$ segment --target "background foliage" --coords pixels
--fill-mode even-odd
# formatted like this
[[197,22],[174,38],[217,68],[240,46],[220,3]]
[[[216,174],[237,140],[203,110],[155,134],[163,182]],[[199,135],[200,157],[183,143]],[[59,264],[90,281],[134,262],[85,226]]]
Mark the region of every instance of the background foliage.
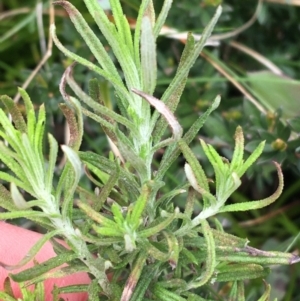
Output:
[[[185,92],[176,114],[184,129],[188,129],[195,119],[205,110],[216,94],[221,94],[223,100],[220,107],[210,118],[198,136],[216,147],[225,157],[231,157],[233,149],[233,136],[237,125],[243,126],[246,142],[246,150],[251,151],[258,141],[266,140],[266,147],[260,161],[247,174],[239,191],[232,196],[231,202],[264,198],[274,191],[277,184],[276,172],[270,161],[275,160],[281,163],[285,179],[285,187],[284,192],[277,202],[269,207],[248,213],[224,214],[222,222],[230,233],[249,238],[253,247],[284,251],[299,233],[300,221],[300,202],[299,198],[300,184],[300,119],[299,99],[300,83],[294,79],[299,78],[299,28],[300,8],[293,2],[278,4],[265,0],[255,23],[240,34],[229,39],[222,40],[218,47],[207,47],[206,59],[201,57],[192,69]],[[40,3],[42,10],[38,10],[36,1],[14,1],[3,0],[0,4],[0,84],[1,94],[7,94],[13,97],[16,93],[16,86],[22,86],[32,71],[39,63],[46,52],[49,18],[49,2]],[[186,1],[174,0],[174,4],[167,21],[167,25],[180,31],[192,31],[200,34],[212,15],[216,4],[222,2],[224,10],[215,30],[218,35],[232,31],[246,23],[255,13],[257,3],[252,0],[239,1],[235,0],[192,0]],[[45,103],[49,117],[47,127],[61,143],[67,138],[63,135],[65,122],[57,104],[63,101],[58,89],[58,85],[65,68],[71,62],[53,46],[51,56],[30,83],[27,90],[35,104]],[[183,46],[180,40],[161,37],[158,41],[158,84],[155,95],[160,97],[175,72]],[[272,286],[274,296],[280,300],[300,300],[300,294],[296,288],[299,281],[300,269],[299,264],[291,267],[277,267],[268,280]],[[55,7],[55,17],[58,36],[67,48],[86,58],[93,59],[86,46],[74,29],[69,19],[60,7]],[[108,153],[109,148],[99,126],[90,120],[85,125],[84,149],[95,150],[99,153]],[[236,48],[232,42],[237,42],[249,48],[275,64],[280,72],[276,75],[265,72],[266,68],[253,57]],[[227,79],[217,71],[211,62],[231,75],[233,82],[242,85],[258,102],[265,109],[264,113],[254,105]],[[173,188],[184,180],[183,168],[172,166],[168,173],[168,185]],[[76,79],[82,83],[83,89],[87,90],[88,80],[93,76],[84,68],[76,66]],[[139,0],[125,1],[123,7],[128,17],[135,18]],[[192,146],[209,176],[212,170],[198,143]],[[87,21],[92,21],[81,0],[71,1],[83,14]],[[255,283],[247,288],[248,300],[254,300],[260,288],[255,287]],[[111,106],[115,106],[114,97],[107,85],[107,98]],[[298,251],[300,243],[297,239],[292,249]],[[161,1],[156,1],[155,4],[159,9]],[[13,16],[6,15],[15,12]]]

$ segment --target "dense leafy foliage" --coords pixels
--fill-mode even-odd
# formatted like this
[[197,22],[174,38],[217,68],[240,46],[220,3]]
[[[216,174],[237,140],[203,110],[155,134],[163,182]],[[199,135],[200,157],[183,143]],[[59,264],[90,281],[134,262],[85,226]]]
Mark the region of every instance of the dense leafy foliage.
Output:
[[[77,31],[71,29],[73,25],[65,20],[58,22],[58,39],[53,25],[51,31],[55,44],[67,57],[63,62],[68,67],[60,80],[64,67],[50,61],[37,78],[36,85],[29,89],[38,105],[50,97],[46,105],[48,116],[46,120],[44,106],[39,107],[38,117],[28,95],[23,89],[19,90],[25,105],[25,110],[6,96],[2,96],[1,136],[8,144],[1,144],[1,160],[11,172],[3,171],[0,176],[4,183],[10,183],[10,192],[5,184],[1,186],[1,206],[9,212],[0,213],[2,219],[25,217],[43,226],[49,231],[42,242],[33,248],[32,257],[44,242],[54,236],[63,235],[68,242],[71,252],[57,246],[57,259],[14,276],[13,280],[37,282],[44,279],[45,273],[67,261],[71,267],[62,271],[66,274],[79,270],[90,272],[95,280],[86,288],[96,301],[100,293],[102,300],[217,300],[216,293],[228,290],[223,299],[240,300],[253,296],[258,300],[268,300],[270,293],[269,285],[263,294],[244,286],[244,280],[268,277],[270,265],[295,263],[299,260],[295,254],[262,251],[249,246],[243,227],[235,226],[232,231],[235,235],[225,233],[222,224],[234,223],[245,218],[243,211],[262,208],[274,202],[282,192],[283,178],[279,162],[294,180],[299,174],[299,119],[294,97],[297,93],[297,82],[268,74],[248,74],[237,67],[237,62],[226,60],[226,52],[233,43],[201,52],[211,65],[197,59],[218,19],[217,32],[222,35],[230,19],[232,28],[242,26],[240,6],[233,12],[229,10],[232,4],[224,2],[224,13],[220,18],[220,7],[211,22],[212,12],[219,1],[203,1],[202,6],[192,1],[186,4],[172,3],[181,10],[171,10],[170,26],[183,30],[191,29],[196,18],[201,14],[200,31],[209,22],[200,40],[196,41],[189,34],[179,62],[178,55],[182,48],[176,38],[171,44],[177,51],[170,52],[170,40],[158,36],[172,1],[165,1],[163,6],[154,2],[156,10],[161,12],[156,19],[151,1],[124,1],[124,11],[137,20],[129,24],[123,16],[119,1],[111,1],[114,24],[96,2],[85,0],[89,14],[80,2],[78,8],[65,1],[57,1],[67,12]],[[70,131],[70,139],[59,153],[57,140],[49,133],[47,143],[43,140],[45,129],[50,130],[51,118],[63,122],[56,103],[63,101],[60,107],[67,121]],[[231,90],[211,67],[217,65],[257,98],[253,103],[233,96]],[[280,96],[276,101],[267,85],[260,82],[279,83],[275,93],[289,98],[288,106],[282,106]],[[268,3],[260,9],[260,24],[268,27]],[[255,189],[243,189],[241,178],[245,174],[256,184]],[[266,186],[277,182],[270,160],[274,160],[279,180],[278,188]],[[1,51],[5,52],[11,46],[8,37],[3,35]],[[5,81],[16,74],[9,69],[9,59],[3,66],[7,70]],[[193,141],[203,127],[201,145]],[[31,24],[33,12],[19,23]],[[99,137],[99,123],[109,140]],[[7,94],[12,94],[13,85],[9,84],[3,88]],[[218,111],[219,97],[212,101],[220,91],[224,96]],[[113,279],[109,282],[105,271],[113,271]],[[31,42],[20,36],[16,43]],[[182,168],[181,152],[188,163]],[[14,127],[6,116],[9,112],[13,118]],[[219,214],[212,220],[216,213],[239,212],[231,215]],[[281,200],[287,199],[292,193],[288,190]],[[22,82],[26,75],[21,73],[17,76]],[[173,114],[178,105],[178,121]],[[299,185],[295,182],[290,189],[297,190]],[[196,112],[202,111],[199,118],[193,118]],[[289,87],[293,87],[296,92],[288,94]],[[72,60],[78,62],[78,66],[69,65]],[[105,156],[109,145],[113,152]],[[135,28],[135,34],[131,35],[130,25]],[[49,146],[50,152],[45,152],[44,144]],[[261,201],[250,201],[251,195]],[[27,63],[21,56],[20,65]],[[56,49],[53,58],[59,59]],[[99,254],[97,259],[93,257],[93,252]],[[62,164],[56,165],[63,155]],[[153,97],[154,90],[160,99]],[[241,186],[243,194],[236,191]],[[191,17],[184,17],[183,10]],[[194,82],[206,82],[197,86]]]

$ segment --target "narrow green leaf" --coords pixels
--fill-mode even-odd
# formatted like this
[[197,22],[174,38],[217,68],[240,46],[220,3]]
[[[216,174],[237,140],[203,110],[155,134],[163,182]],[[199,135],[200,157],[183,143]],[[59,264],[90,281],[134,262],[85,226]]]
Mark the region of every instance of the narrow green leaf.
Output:
[[69,251],[69,249],[65,246],[63,245],[53,238],[51,238],[50,241],[52,245],[54,252],[58,255],[63,253],[67,251]]
[[200,139],[200,142],[203,150],[210,162],[213,166],[217,166],[221,171],[224,170],[225,163],[224,162],[222,159],[222,158],[217,152],[211,145],[207,145],[204,140]]
[[61,147],[63,151],[66,155],[74,170],[75,174],[75,180],[76,184],[75,185],[78,183],[80,178],[82,169],[81,162],[79,157],[75,151],[69,147],[65,145],[62,145]]
[[112,110],[101,104],[96,102],[93,98],[89,97],[80,87],[76,82],[73,77],[72,74],[72,67],[74,66],[69,66],[66,70],[63,76],[68,84],[79,98],[80,100],[86,104],[96,112],[104,116],[106,116],[119,123],[124,125],[133,132],[137,132],[133,124],[126,118],[118,114]]
[[2,300],[9,301],[16,301],[16,299],[8,294],[3,292],[0,292],[0,297]]
[[[175,112],[176,109],[181,97],[181,95],[184,89],[188,75],[187,73],[186,76],[176,88],[168,99],[165,100],[165,104],[168,106],[171,111],[171,112]],[[158,122],[157,121],[157,120],[159,116],[157,112],[154,112],[154,113],[151,120],[151,122],[153,128],[155,124],[155,128],[152,134],[154,138],[153,137],[154,144],[158,143],[160,140],[166,129],[167,124],[165,119],[160,118]],[[194,50],[195,42],[193,37],[190,33],[187,38],[186,44],[184,49],[179,63],[177,72],[179,71],[185,61],[191,56]],[[166,0],[165,3],[167,2]]]
[[112,73],[115,78],[121,81],[120,77],[114,63],[112,61],[107,51],[97,36],[96,36],[80,13],[70,2],[64,1],[56,1],[52,3],[55,5],[57,4],[62,6],[67,12],[76,29],[83,39],[95,57],[102,68],[106,71]]
[[54,42],[59,49],[67,56],[79,63],[83,65],[102,76],[110,82],[111,82],[114,87],[118,92],[118,95],[121,95],[121,97],[131,99],[131,97],[127,90],[125,88],[122,82],[121,82],[117,79],[109,72],[102,69],[98,67],[94,64],[87,60],[79,56],[65,48],[58,39],[55,32],[55,26],[52,24],[50,27],[50,31]]
[[45,177],[45,185],[48,192],[51,193],[53,186],[53,178],[55,170],[56,163],[58,151],[58,144],[57,142],[51,134],[48,134],[49,146],[50,146],[49,157],[48,166]]
[[80,159],[77,153],[71,148],[65,145],[62,145],[61,147],[73,169],[74,173],[74,178],[72,179],[72,183],[70,183],[71,177],[70,179],[70,174],[66,180],[67,182],[68,180],[70,185],[69,185],[65,183],[66,187],[64,187],[64,189],[68,188],[64,196],[64,198],[62,206],[62,215],[64,219],[69,219],[72,212],[73,206],[73,196],[76,189],[81,176],[82,168]]
[[[101,97],[100,89],[100,85],[98,79],[96,78],[94,78],[89,80],[89,95],[93,101],[94,101],[99,104],[104,104],[104,102]],[[68,77],[71,83],[73,80],[75,84],[76,83],[72,75],[72,68],[71,71],[67,72],[67,70],[65,71],[67,79]],[[66,69],[70,69],[71,66],[70,66]]]
[[244,147],[244,137],[242,129],[240,126],[238,126],[235,133],[235,146],[232,158],[230,165],[230,171],[232,172],[238,170],[238,166],[239,167],[243,165]]
[[27,126],[27,133],[30,138],[31,143],[33,143],[34,135],[35,131],[36,121],[35,111],[31,100],[29,96],[25,90],[21,88],[18,88],[18,91],[22,97],[23,100],[25,105],[26,110]]
[[223,206],[223,205],[235,190],[241,185],[241,181],[236,172],[230,172],[229,168],[230,168],[229,164],[225,161],[223,165],[220,167],[215,163],[213,164],[213,168],[215,172],[216,193],[216,197],[218,201],[219,207]]
[[298,240],[300,236],[300,232],[297,232],[299,233],[295,236],[294,237],[287,247],[285,248],[285,252],[287,252],[295,245]]
[[60,85],[60,90],[66,101],[68,101],[69,96],[66,92],[66,84],[68,84],[81,101],[86,104],[96,112],[101,114],[103,118],[107,117],[106,120],[112,124],[114,124],[114,121],[119,122],[124,125],[128,127],[130,123],[127,118],[120,115],[116,113],[112,110],[105,106],[104,105],[104,101],[102,101],[100,94],[101,89],[101,85],[96,78],[89,81],[89,92],[91,95],[91,97],[84,92],[74,79],[73,74],[73,70],[74,64],[71,64],[65,71],[62,77]]
[[86,204],[80,201],[78,201],[77,204],[80,209],[84,211],[83,212],[93,220],[100,224],[101,226],[110,228],[114,228],[116,227],[116,223],[112,220],[97,212],[92,208]]
[[[43,200],[28,200],[26,203],[26,207],[24,207],[24,209],[28,209],[30,208],[37,207],[42,208],[42,209],[47,207],[47,203]],[[51,200],[50,197],[49,199]]]
[[5,209],[9,211],[18,211],[18,210],[17,206],[13,203],[13,198],[12,200],[11,194],[1,183],[0,185],[0,207]]
[[142,24],[142,20],[144,16],[146,13],[147,8],[150,2],[150,0],[146,0],[142,1],[139,9],[138,16],[136,20],[136,24],[134,34],[134,61],[136,66],[139,71],[141,77],[141,69],[140,48],[141,30]]
[[[88,286],[87,284],[78,284],[76,285],[71,285],[62,287],[58,287],[54,286],[54,287],[51,293],[52,293],[53,297],[53,301],[60,301],[58,296],[56,300],[54,297],[57,289],[58,293],[57,295],[66,293],[74,293],[87,292]],[[77,271],[70,272],[69,274],[68,270],[71,270],[71,267],[66,267],[61,269],[62,272],[58,271],[52,271],[46,274],[45,273],[45,278],[38,278],[40,277],[35,278],[37,282],[38,281],[42,281],[41,282],[38,283],[44,283],[43,280],[44,281],[50,278],[57,278],[63,277],[65,275],[73,274]],[[55,272],[59,272],[58,273],[57,277],[56,277]],[[36,299],[39,300],[45,300],[45,298],[41,298],[43,299]],[[51,273],[53,276],[51,277]],[[101,288],[98,289],[101,290]],[[48,277],[46,276],[49,275]]]
[[108,28],[109,26],[111,30],[116,28],[115,27],[114,24],[111,23],[107,15],[103,9],[100,7],[99,9],[99,5],[98,1],[94,0],[84,0],[85,4],[87,7],[90,13],[94,19],[98,17],[102,23],[104,23]]
[[262,153],[265,145],[265,140],[258,145],[258,146],[248,158],[243,165],[239,166],[241,167],[237,169],[237,172],[240,178],[249,168],[258,158]]
[[181,297],[176,293],[166,289],[162,287],[158,284],[157,283],[154,287],[153,291],[154,295],[159,299],[157,300],[166,301],[186,301],[186,299],[182,297]]
[[215,225],[215,229],[212,228],[212,231],[215,230],[218,232],[222,233],[220,234],[225,233],[223,226],[221,222],[218,218],[214,217],[213,220],[213,221]]
[[[126,45],[121,37],[122,35],[123,29],[119,29],[119,26],[124,26],[123,22],[128,20],[120,19],[120,10],[116,7],[121,5],[114,0],[112,0],[115,6],[113,11],[116,11],[117,16],[118,20],[115,21],[121,23],[118,26],[118,30],[120,30],[121,34],[117,32],[115,25],[110,22],[102,9],[100,8],[98,3],[94,0],[85,0],[85,4],[93,17],[100,30],[110,45],[117,59],[120,64],[124,74],[126,83],[129,90],[134,87],[141,88],[139,74],[135,65],[132,54],[130,52],[130,48]],[[137,108],[138,115],[140,115],[140,107],[141,101],[137,97],[133,97],[130,94],[127,100],[130,105]],[[124,95],[118,93],[121,97]]]
[[6,32],[0,37],[0,42],[1,44],[12,37],[12,36],[21,31],[22,28],[30,24],[35,19],[36,15],[36,10],[31,10],[31,13],[26,16],[16,23],[12,23],[15,25],[8,30],[4,31]]
[[69,161],[64,165],[64,167],[59,178],[59,180],[55,190],[55,199],[57,203],[57,205],[60,205],[60,201],[62,197],[62,193],[67,190],[68,190],[69,186],[67,186],[67,182],[70,177],[72,181],[74,178],[74,173],[72,173],[72,167]]
[[154,91],[156,85],[157,75],[156,50],[156,45],[150,20],[149,16],[144,16],[142,20],[141,37],[141,65],[142,75],[141,73],[142,79],[142,90],[146,93],[152,95]]
[[111,6],[112,11],[116,28],[118,33],[118,40],[120,40],[123,44],[127,46],[127,50],[128,49],[131,56],[133,57],[133,43],[130,26],[128,21],[122,10],[122,8],[121,4],[119,0],[110,0]]
[[172,232],[168,231],[163,231],[162,233],[165,237],[167,240],[168,245],[170,254],[170,256],[168,259],[168,261],[173,271],[177,266],[177,265],[179,258],[179,254],[180,252],[178,239],[176,237]]
[[110,0],[111,8],[113,14],[115,26],[117,30],[119,37],[120,40],[124,43],[128,42],[127,41],[125,31],[127,26],[129,26],[128,21],[123,19],[124,14],[122,10],[121,2],[117,0]]
[[22,134],[22,144],[23,148],[22,152],[23,162],[20,162],[21,165],[24,165],[24,171],[28,179],[28,181],[32,187],[36,195],[38,195],[44,188],[44,159],[42,162],[39,155],[34,148],[34,145],[31,144],[29,138],[26,134]]
[[196,266],[199,265],[199,259],[198,261],[197,256],[195,256],[192,252],[185,248],[184,247],[180,253],[180,256],[182,256],[182,259],[187,261],[196,265]]
[[133,39],[129,22],[128,21],[126,15],[124,15],[122,16],[124,27],[124,32],[125,42],[127,46],[130,51],[131,56],[134,58],[134,48]]
[[[43,283],[45,281],[49,279],[55,279],[65,277],[69,275],[74,275],[75,273],[82,272],[88,273],[90,271],[89,270],[86,265],[85,266],[82,262],[77,263],[72,263],[72,266],[61,267],[63,268],[59,269],[52,270],[45,273],[40,276],[36,277],[31,280],[25,282],[28,286],[39,283]],[[78,292],[82,291],[86,291],[87,287],[87,285],[84,286],[74,285],[72,286],[63,287],[63,290],[59,290],[66,293],[71,292],[75,293]]]
[[35,293],[37,301],[38,300],[45,300],[45,284],[42,282],[38,283],[37,282],[35,289]]
[[[140,250],[134,250],[133,252],[125,254],[123,257],[123,261],[118,264],[114,265],[114,269],[117,270],[125,267],[129,264],[131,265],[138,255],[138,252],[139,254]],[[115,238],[101,238],[106,240],[110,240],[112,241],[117,239]],[[116,273],[114,277],[114,279],[118,279],[118,274]]]
[[[84,168],[85,169],[85,173],[89,180],[93,183],[99,188],[103,186],[103,183],[107,183],[108,179],[109,179],[109,175],[96,167],[88,163],[87,163]],[[96,179],[92,173],[96,175],[98,179]],[[113,176],[115,171],[111,173],[111,176]],[[77,190],[81,189],[81,187],[78,187]]]
[[[229,299],[233,301],[239,301],[238,296],[238,283],[244,283],[241,281],[234,281],[230,289],[228,296]],[[245,301],[243,296],[242,299],[244,301]]]
[[160,223],[156,225],[145,229],[139,232],[138,235],[140,237],[148,237],[154,235],[163,230],[167,228],[170,223],[175,219],[177,214],[178,214],[178,211],[174,210],[176,211],[168,217],[163,221]]
[[228,233],[219,231],[212,228],[211,229],[215,242],[215,244],[218,246],[230,246],[240,248],[246,247],[249,242],[250,241],[246,238],[244,239],[233,235]]
[[158,37],[162,27],[165,23],[167,16],[172,4],[173,0],[164,0],[164,2],[161,10],[155,23],[154,30],[154,37],[156,38]]
[[211,206],[215,206],[217,202],[217,201],[214,195],[213,195],[208,191],[204,189],[196,178],[194,173],[190,165],[186,163],[184,168],[186,176],[188,180],[192,187],[202,195],[204,203],[204,209],[205,209]]
[[113,227],[115,228],[105,227],[101,227],[94,225],[92,225],[92,228],[99,234],[104,236],[113,237],[122,237],[124,236],[122,232],[115,226]]
[[181,291],[186,289],[186,283],[183,279],[177,278],[172,278],[174,279],[163,280],[165,281],[160,281],[160,285],[165,288],[174,289]]
[[[36,123],[33,142],[32,144],[32,137],[29,137],[29,134],[27,134],[28,136],[29,141],[31,141],[31,145],[33,145],[35,154],[35,159],[39,165],[39,171],[41,174],[41,178],[39,179],[43,179],[44,167],[43,145],[43,141],[45,128],[46,113],[44,104],[42,104],[39,109],[38,117]],[[29,133],[29,129],[28,132]]]
[[266,283],[264,280],[265,289],[266,289],[264,293],[258,300],[259,301],[269,301],[270,299],[271,289],[271,285]]
[[[102,156],[96,154],[91,152],[79,152],[79,155],[85,165],[86,164],[92,171],[92,168],[96,168],[106,173],[112,175],[115,170],[115,163]],[[139,194],[140,194],[139,190],[139,186],[132,174],[127,171],[123,168],[121,168],[120,171],[120,179],[119,177],[120,184],[125,186],[127,191],[125,195],[130,194],[132,198],[138,198]]]
[[1,100],[4,104],[11,115],[12,117],[12,121],[14,122],[16,129],[23,133],[26,133],[27,131],[27,127],[24,119],[16,103],[9,97],[5,95],[3,95],[2,97],[1,95]]
[[145,264],[147,257],[147,253],[142,251],[141,251],[138,256],[135,262],[132,270],[126,282],[120,301],[127,301],[131,300],[131,297],[139,280]]
[[[113,125],[105,119],[100,116],[102,115],[95,114],[86,109],[82,108],[82,113],[88,117],[94,120],[99,123],[102,127],[104,127],[108,130],[114,133],[116,130],[115,126]],[[112,138],[113,140],[113,137]]]
[[118,130],[116,130],[116,134],[118,139],[118,148],[127,163],[128,162],[139,174],[142,183],[143,182],[149,180],[150,176],[150,172],[149,167],[147,170],[146,161],[141,158],[140,154],[137,153],[133,146],[131,141],[122,131]]
[[23,258],[23,259],[18,262],[17,264],[13,265],[5,265],[1,264],[5,269],[10,270],[18,269],[22,267],[32,260],[35,256],[41,249],[46,242],[47,242],[53,237],[60,234],[61,232],[61,230],[54,230],[43,235],[30,249]]
[[99,301],[96,299],[99,299],[99,295],[102,291],[102,289],[99,285],[96,279],[95,279],[93,280],[92,280],[88,287],[88,289],[86,290],[90,299],[90,301]]
[[237,301],[243,301],[247,300],[245,298],[245,286],[243,281],[238,281],[237,284]]
[[[203,194],[203,199],[205,203],[205,207],[206,206],[211,202],[215,203],[214,197],[210,194],[210,190],[207,178],[202,167],[194,154],[190,148],[189,148],[187,143],[182,139],[178,142],[179,147],[185,158],[189,164],[185,166],[186,174],[188,170],[192,172],[191,177],[188,178],[194,189],[199,190],[200,187],[202,192],[199,191],[199,192]],[[194,178],[194,180],[192,177],[193,174]],[[188,168],[190,165],[189,170]]]
[[187,144],[191,144],[190,143],[195,137],[204,124],[211,113],[218,108],[219,104],[220,106],[221,98],[219,94],[214,100],[211,106],[207,109],[205,113],[200,116],[193,124],[186,133],[183,138]]
[[[183,138],[187,145],[191,142],[198,133],[201,128],[211,113],[213,111],[219,106],[220,102],[220,98],[221,97],[217,96],[212,105],[208,108],[206,112],[199,117],[193,124]],[[171,165],[176,159],[179,156],[180,152],[178,145],[179,144],[174,144],[169,146],[165,152],[155,177],[156,180],[161,180]]]
[[94,207],[95,211],[100,211],[100,210],[110,194],[113,188],[117,182],[119,178],[120,172],[120,168],[118,163],[116,161],[116,168],[114,173],[112,174],[111,175],[108,180],[102,188],[97,198],[93,207]]
[[106,248],[105,250],[107,253],[107,255],[111,263],[113,264],[117,263],[115,264],[118,264],[122,262],[121,256],[120,258],[118,251],[112,248],[108,248],[110,247]]
[[[100,94],[101,88],[101,86],[97,79],[95,78],[96,79],[91,79],[89,82],[89,93],[92,99],[96,102],[102,105],[111,106],[111,102],[110,97],[111,96],[107,95],[103,98],[106,100],[106,105],[103,99],[102,101]],[[117,139],[115,133],[109,129],[102,125],[102,127],[106,135],[115,143],[116,143]],[[108,122],[112,124],[116,124],[114,120],[108,116],[100,113],[100,116]]]
[[207,246],[207,258],[205,263],[206,269],[204,273],[200,276],[201,279],[197,281],[192,281],[188,286],[189,289],[196,288],[202,286],[208,282],[211,278],[214,272],[216,264],[216,255],[214,238],[209,225],[207,221],[202,219],[201,223],[203,235],[205,239]]
[[70,251],[70,252],[58,255],[57,256],[46,261],[31,268],[25,270],[17,274],[10,274],[10,276],[14,281],[19,282],[23,282],[28,280],[32,280],[32,279],[41,275],[55,268],[60,266],[64,263],[70,262],[78,257],[78,255]]
[[24,198],[23,196],[18,189],[15,184],[16,183],[11,182],[10,185],[11,196],[13,201],[13,202],[18,209],[26,209],[28,208],[27,203]]
[[277,171],[279,182],[278,187],[274,193],[270,196],[262,200],[246,202],[227,205],[220,209],[219,212],[225,212],[242,211],[246,211],[250,210],[259,209],[267,206],[274,202],[281,195],[283,188],[284,184],[283,179],[283,175],[280,166],[277,162],[272,162],[275,164]]
[[147,253],[153,258],[160,262],[165,262],[169,259],[171,254],[171,250],[167,250],[169,251],[166,253],[162,251],[147,241],[143,241],[143,245],[145,248]]
[[20,211],[8,212],[0,213],[0,220],[12,219],[23,218],[31,219],[43,217],[49,217],[49,214],[48,214],[41,212],[35,211],[24,210]]
[[2,126],[5,132],[1,131],[0,130],[0,135],[3,139],[7,141],[10,146],[18,153],[22,152],[21,151],[21,133],[16,130],[11,123],[6,115],[2,109],[0,109],[0,123]]
[[300,261],[300,257],[294,254],[290,253],[271,251],[264,251],[247,246],[243,248],[219,246],[217,246],[216,250],[218,259],[221,261],[241,263],[250,263],[264,265],[272,265],[276,264],[287,265],[293,264]]
[[113,214],[113,217],[116,223],[121,227],[123,227],[125,220],[123,215],[121,206],[119,205],[115,202],[114,202],[111,207],[111,210]]
[[182,184],[184,185],[181,185],[175,189],[174,189],[163,195],[158,199],[156,199],[154,205],[156,209],[164,206],[168,204],[174,197],[178,195],[186,192],[186,190],[190,185],[186,183]]
[[26,183],[29,185],[28,179],[23,169],[24,167],[24,163],[22,159],[19,155],[14,152],[1,141],[0,142],[0,160],[24,183]]
[[0,170],[0,179],[1,179],[9,183],[13,182],[19,187],[23,189],[32,195],[34,195],[34,191],[32,189],[31,185],[30,185],[19,180],[19,179],[4,172],[1,172]]
[[131,297],[130,301],[145,301],[144,296],[151,282],[154,278],[157,272],[160,263],[158,264],[154,264],[145,266],[142,271],[141,275],[133,293]]
[[141,221],[140,220],[144,211],[146,207],[149,196],[149,195],[151,191],[149,184],[144,184],[141,190],[141,194],[137,200],[134,204],[134,206],[132,212],[127,214],[126,219],[126,220],[131,227],[135,230],[139,227]]
[[221,6],[219,6],[216,11],[213,17],[205,28],[202,34],[201,38],[195,45],[193,54],[183,63],[181,67],[178,71],[167,89],[164,93],[161,99],[165,102],[174,92],[177,88],[182,82],[183,81],[185,81],[187,75],[193,65],[204,47],[207,40],[211,34],[215,25],[217,22],[221,14],[222,10]]
[[205,298],[205,299],[201,297],[198,295],[188,292],[185,293],[188,297],[187,301],[216,301],[214,300]]
[[266,277],[269,273],[269,269],[256,264],[244,264],[240,265],[231,265],[230,269],[226,271],[219,271],[219,272],[216,277],[215,281],[220,282],[239,281],[253,279],[262,278]]

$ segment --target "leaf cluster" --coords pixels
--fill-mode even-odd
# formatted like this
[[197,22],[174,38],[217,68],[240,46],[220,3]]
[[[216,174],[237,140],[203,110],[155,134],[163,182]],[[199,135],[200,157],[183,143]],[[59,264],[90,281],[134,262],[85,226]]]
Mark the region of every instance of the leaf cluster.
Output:
[[[85,92],[72,76],[74,64],[68,67],[62,77],[59,88],[65,102],[60,107],[69,125],[70,137],[68,145],[61,145],[66,161],[61,171],[57,166],[58,144],[52,135],[48,135],[49,152],[45,154],[42,149],[45,120],[45,109],[41,105],[37,117],[27,92],[20,90],[26,109],[25,119],[16,103],[7,96],[0,97],[12,119],[12,124],[4,111],[0,110],[0,135],[2,139],[0,159],[11,172],[0,172],[0,179],[10,184],[10,191],[4,184],[0,186],[1,206],[8,211],[0,214],[0,219],[12,219],[24,217],[44,226],[49,232],[32,248],[29,255],[17,266],[21,266],[33,258],[47,240],[51,239],[57,256],[30,269],[11,276],[12,280],[29,284],[37,283],[49,277],[58,277],[86,270],[91,276],[91,284],[78,289],[88,291],[90,300],[120,300],[124,301],[151,300],[216,300],[213,291],[213,284],[232,283],[228,296],[230,300],[245,300],[245,281],[268,276],[270,265],[278,264],[289,265],[299,261],[298,255],[282,252],[262,251],[248,246],[248,240],[226,233],[216,218],[211,222],[207,220],[222,212],[242,211],[262,208],[275,201],[283,190],[283,178],[279,164],[275,163],[279,180],[278,188],[271,196],[263,200],[226,204],[229,197],[241,184],[241,178],[262,153],[265,142],[261,142],[248,158],[244,160],[244,135],[241,127],[237,127],[235,134],[235,146],[231,162],[218,154],[214,147],[201,140],[201,147],[213,167],[215,176],[215,193],[211,188],[211,183],[189,145],[212,112],[218,107],[221,99],[218,95],[204,114],[199,117],[185,133],[174,114],[182,95],[189,72],[201,52],[221,13],[221,6],[217,9],[198,42],[189,34],[176,74],[160,99],[153,96],[157,81],[156,40],[173,1],[165,0],[157,17],[151,0],[142,1],[139,11],[135,30],[133,35],[118,0],[110,0],[114,21],[110,20],[96,0],[85,0],[86,7],[114,53],[113,60],[108,54],[104,46],[76,8],[68,1],[56,1],[54,5],[60,5],[65,9],[78,32],[96,59],[96,64],[67,49],[56,36],[55,25],[51,25],[51,34],[56,45],[66,56],[87,68],[110,83],[116,95],[118,110],[112,110],[102,98],[101,84],[97,78],[89,81],[89,91]],[[90,118],[100,124],[113,150],[108,158],[98,153],[80,150],[84,129],[84,118]],[[185,172],[188,181],[163,194],[165,174],[181,153],[186,159]],[[186,194],[185,208],[179,209],[172,200],[179,194]],[[154,154],[161,149],[165,151],[157,170],[153,168]],[[93,191],[80,184],[81,178],[87,178],[97,188]],[[71,286],[54,290],[55,301],[59,293],[76,289]],[[63,246],[52,238],[59,235],[64,238],[69,248]],[[266,289],[259,301],[268,300],[271,286],[266,285]],[[171,137],[165,138],[166,127],[173,133]],[[59,175],[58,183],[54,183],[53,176],[56,171]],[[117,70],[115,60],[121,66],[122,74]],[[200,214],[194,210],[196,206],[201,208]],[[56,270],[63,263],[69,264]]]

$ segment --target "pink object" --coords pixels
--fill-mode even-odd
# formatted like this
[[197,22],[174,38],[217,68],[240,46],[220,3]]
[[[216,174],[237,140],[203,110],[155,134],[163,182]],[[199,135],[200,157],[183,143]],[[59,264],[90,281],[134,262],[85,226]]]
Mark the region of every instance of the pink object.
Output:
[[[41,238],[41,234],[24,229],[1,221],[0,224],[0,261],[8,265],[16,265],[28,252],[33,245]],[[69,285],[84,284],[90,283],[90,279],[86,273],[81,272],[68,276],[56,279],[49,279],[45,281],[46,297],[45,301],[52,301],[52,296],[51,292],[54,285],[60,287]],[[38,262],[41,263],[55,256],[51,243],[47,242],[35,257]],[[3,291],[3,286],[5,278],[7,277],[9,273],[15,273],[33,266],[33,262],[32,261],[18,270],[8,271],[0,266],[0,291]],[[67,301],[84,301],[89,299],[86,293],[80,293],[72,294],[61,294],[60,297]],[[17,283],[12,282],[12,286],[15,296],[15,298],[22,297]]]

